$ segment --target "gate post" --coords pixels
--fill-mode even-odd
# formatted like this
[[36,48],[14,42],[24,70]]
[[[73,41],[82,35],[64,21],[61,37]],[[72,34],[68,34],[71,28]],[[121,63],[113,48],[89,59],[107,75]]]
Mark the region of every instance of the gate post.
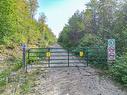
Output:
[[[27,60],[28,64],[30,64],[30,49],[28,49],[28,60],[27,58],[28,62]],[[31,64],[31,66],[32,66],[32,65]]]
[[[48,67],[50,67],[50,57],[48,57]],[[50,52],[50,48],[48,48],[48,52]]]
[[27,73],[27,69],[26,60],[26,45],[24,45],[26,44],[22,45],[22,55],[23,53],[22,59],[24,68]]
[[89,54],[88,50],[88,46],[87,48],[87,67],[88,65],[89,59],[88,54]]
[[69,49],[68,51],[68,68],[69,66]]

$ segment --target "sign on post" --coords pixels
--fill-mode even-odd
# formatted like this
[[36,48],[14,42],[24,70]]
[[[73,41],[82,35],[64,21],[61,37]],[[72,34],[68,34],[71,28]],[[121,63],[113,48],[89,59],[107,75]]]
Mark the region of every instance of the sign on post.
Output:
[[83,57],[84,56],[84,52],[82,51],[80,51],[79,55],[80,53],[80,57]]
[[51,53],[50,52],[46,52],[46,57],[51,57]]
[[115,50],[115,39],[108,39],[108,49],[107,47],[108,55],[108,61],[113,62],[111,61],[115,61],[116,57],[115,59],[116,55]]

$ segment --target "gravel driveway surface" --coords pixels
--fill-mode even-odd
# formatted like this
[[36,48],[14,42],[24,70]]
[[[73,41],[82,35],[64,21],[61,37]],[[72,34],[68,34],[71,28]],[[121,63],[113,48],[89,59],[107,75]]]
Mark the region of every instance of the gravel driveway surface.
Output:
[[[127,93],[126,92],[121,90],[120,87],[115,86],[113,82],[109,79],[103,76],[96,70],[88,66],[89,67],[81,67],[75,66],[77,67],[72,67],[54,68],[42,68],[40,69],[40,73],[37,78],[35,82],[36,86],[34,87],[33,88],[31,95],[127,95]],[[56,44],[57,45],[55,45],[51,47],[59,48],[60,46]]]

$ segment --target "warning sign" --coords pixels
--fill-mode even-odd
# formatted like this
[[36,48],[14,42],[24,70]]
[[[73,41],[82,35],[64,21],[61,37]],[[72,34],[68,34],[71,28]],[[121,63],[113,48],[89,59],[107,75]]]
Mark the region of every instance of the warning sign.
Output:
[[51,57],[51,53],[49,52],[47,52],[46,55],[46,57]]
[[80,57],[83,57],[84,56],[84,52],[82,51],[80,51]]

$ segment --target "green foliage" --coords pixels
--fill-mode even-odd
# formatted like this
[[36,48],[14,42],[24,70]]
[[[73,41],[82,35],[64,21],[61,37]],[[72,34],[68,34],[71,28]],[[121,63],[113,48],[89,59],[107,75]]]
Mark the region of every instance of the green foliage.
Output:
[[22,59],[17,59],[19,60],[15,60],[13,64],[13,66],[11,70],[14,71],[15,71],[19,70],[22,66]]
[[13,41],[14,39],[13,40],[14,36],[13,35],[15,34],[16,30],[16,17],[17,19],[16,15],[15,10],[16,12],[16,0],[0,0],[0,44],[4,44],[3,43],[7,44],[10,42],[8,41]]
[[[111,39],[112,38],[116,40],[116,52],[117,56],[116,61],[113,66],[110,66],[110,71],[112,75],[113,78],[119,81],[125,85],[126,87],[127,85],[127,59],[127,54],[125,54],[127,47],[127,3],[126,1],[122,1],[120,2],[116,0],[92,0],[87,4],[87,9],[84,11],[80,13],[77,12],[69,19],[68,23],[63,29],[58,40],[58,42],[66,48],[70,48],[76,50],[78,50],[78,48],[82,48],[87,47],[88,49],[87,54],[88,52],[89,62],[90,64],[94,64],[94,66],[103,68],[107,68],[108,67],[107,62],[107,48],[106,50],[107,44],[107,39]],[[79,36],[78,33],[82,35],[83,36]]]
[[[34,17],[36,13],[37,7],[38,9],[38,4],[37,0],[1,0],[0,3],[0,39],[0,44],[2,44],[8,46],[12,46],[13,49],[13,46],[11,45],[22,45],[20,44],[25,43],[29,45],[34,45],[46,47],[47,46],[50,44],[54,43],[56,40],[55,36],[53,34],[46,24],[44,23],[46,22],[41,23],[35,19],[34,18]],[[41,21],[45,21],[45,18],[42,18]],[[45,32],[47,33],[44,33]]]
[[45,24],[45,18],[46,18],[44,14],[41,14],[38,20],[38,24],[37,22],[38,26],[38,28],[40,32],[40,36],[39,34],[40,37],[38,43],[40,46],[41,47],[47,47],[50,43],[50,45],[54,43],[55,41],[56,43],[56,38],[53,33],[52,33],[50,28],[47,27],[49,26]]
[[124,55],[119,57],[118,56],[116,61],[114,65],[113,63],[113,65],[110,69],[111,76],[116,80],[122,83],[123,84],[125,85],[123,86],[127,86],[127,54]]
[[30,91],[31,89],[30,88],[30,84],[28,79],[26,82],[25,80],[25,83],[21,86],[21,90],[22,88],[23,93],[26,93]]
[[93,64],[103,64],[107,63],[107,51],[105,47],[90,47],[89,46],[88,51],[89,62]]
[[[91,49],[90,52],[91,53],[90,56],[97,56],[100,58],[99,56],[102,56],[107,57],[104,55],[108,53],[106,53],[107,39],[112,38],[116,39],[116,48],[117,50],[122,49],[124,50],[126,48],[127,34],[126,29],[127,31],[126,21],[125,21],[127,17],[126,12],[126,2],[121,2],[124,4],[122,5],[121,6],[117,1],[113,0],[91,0],[87,5],[87,9],[84,11],[80,13],[78,11],[74,13],[74,15],[69,19],[68,24],[67,26],[66,24],[62,31],[58,40],[59,43],[65,47],[68,48],[76,49],[77,48],[87,47],[91,48],[99,46],[103,46],[103,47],[100,52],[101,55],[98,56],[98,53],[94,50]],[[122,54],[122,51],[117,51],[117,54]],[[98,63],[97,59],[94,63]],[[119,5],[120,6],[122,7],[120,9]],[[90,58],[91,60],[91,57]]]
[[85,34],[83,38],[81,38],[79,45],[79,47],[88,47],[97,46],[98,44],[98,46],[102,44],[103,43],[101,39],[99,39],[97,38],[99,37],[94,34]]
[[84,27],[83,28],[84,24],[83,22],[82,19],[83,21],[82,16],[84,16],[80,13],[78,12],[80,11],[76,11],[76,12],[69,20],[68,25],[64,25],[66,26],[62,29],[64,30],[62,31],[58,40],[58,42],[63,43],[64,47],[66,47],[73,48],[77,46],[80,40],[83,36],[84,35],[82,31],[83,31]]
[[[38,63],[40,61],[44,60],[46,58],[46,52],[48,52],[48,49],[43,49],[44,48],[36,49],[36,48],[35,49],[31,49],[29,50],[29,60],[30,62],[35,62],[35,63]],[[29,63],[28,60],[27,60],[27,63]],[[28,59],[27,57],[26,59]],[[27,56],[28,57],[28,56]]]
[[20,59],[16,60],[12,63],[12,66],[11,64],[9,68],[5,70],[0,73],[0,87],[2,87],[6,85],[7,81],[6,81],[9,76],[11,73],[12,72],[18,71],[22,66],[22,60]]
[[6,81],[7,76],[9,76],[10,72],[10,70],[4,70],[6,71],[2,71],[0,74],[0,87],[1,87],[5,85],[6,85],[7,82]]

